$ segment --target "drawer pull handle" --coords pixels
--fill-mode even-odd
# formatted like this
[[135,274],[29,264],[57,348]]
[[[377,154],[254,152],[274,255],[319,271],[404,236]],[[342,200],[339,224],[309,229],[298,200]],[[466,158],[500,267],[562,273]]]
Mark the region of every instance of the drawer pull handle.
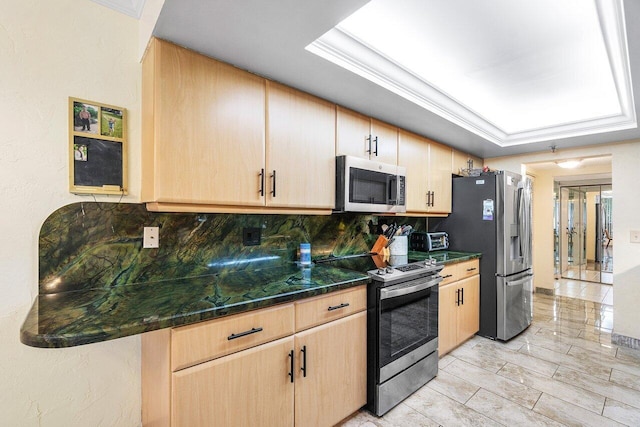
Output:
[[232,340],[235,339],[249,335],[263,331],[263,330],[262,326],[258,328],[253,328],[250,330],[246,331],[236,334],[232,334],[228,336],[228,340]]
[[301,368],[301,370],[303,373],[303,377],[306,377],[307,375],[307,365],[306,358],[307,360],[306,354],[307,350],[306,349],[306,345],[299,351],[301,351],[303,356],[303,360]]
[[290,382],[293,383],[294,381],[294,350],[291,350],[288,355],[288,356],[290,359],[290,371],[288,374],[289,377],[290,375]]
[[474,266],[473,268],[469,268],[465,271],[471,271],[476,270],[476,269]]
[[347,307],[351,304],[347,303],[343,303],[341,304],[336,306],[332,306],[328,307],[328,311],[332,311],[346,307]]
[[454,276],[452,274],[448,274],[448,275],[443,276],[443,280],[444,279]]

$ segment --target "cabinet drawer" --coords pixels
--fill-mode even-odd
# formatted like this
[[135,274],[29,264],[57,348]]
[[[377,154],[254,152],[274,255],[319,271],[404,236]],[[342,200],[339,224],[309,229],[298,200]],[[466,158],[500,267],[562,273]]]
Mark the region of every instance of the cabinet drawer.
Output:
[[358,286],[358,287],[336,292],[312,298],[295,303],[295,319],[296,331],[300,331],[337,319],[341,318],[366,309],[366,286]]
[[175,371],[222,356],[293,334],[294,330],[294,309],[293,304],[288,304],[235,315],[196,324],[172,329],[171,344],[171,370]]
[[465,261],[458,264],[457,265],[458,272],[457,276],[457,280],[460,280],[479,274],[479,262],[478,258],[473,260]]
[[439,274],[443,277],[443,279],[438,286],[443,286],[453,282],[457,280],[457,264],[451,264],[443,266],[444,267]]

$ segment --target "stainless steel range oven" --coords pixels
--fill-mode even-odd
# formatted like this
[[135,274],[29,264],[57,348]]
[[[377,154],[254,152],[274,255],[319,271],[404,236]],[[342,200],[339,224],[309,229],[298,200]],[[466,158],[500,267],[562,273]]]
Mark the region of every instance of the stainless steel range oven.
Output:
[[367,408],[376,415],[381,416],[436,376],[438,367],[438,285],[443,279],[438,274],[444,266],[427,261],[369,271],[372,281],[368,289],[368,356],[367,377],[368,397]]

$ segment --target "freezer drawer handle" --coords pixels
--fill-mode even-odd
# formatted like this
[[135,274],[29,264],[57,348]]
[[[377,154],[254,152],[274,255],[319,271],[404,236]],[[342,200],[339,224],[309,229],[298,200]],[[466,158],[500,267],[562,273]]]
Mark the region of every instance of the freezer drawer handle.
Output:
[[510,282],[511,281],[508,281],[506,282],[506,286],[516,286],[520,285],[525,282],[529,280],[531,280],[529,279],[535,275],[533,273],[529,273],[522,278],[518,280]]
[[341,304],[336,306],[332,306],[328,307],[328,311],[332,311],[346,307],[347,307],[351,304],[347,303],[343,303]]
[[259,327],[257,328],[253,328],[250,330],[246,331],[236,334],[232,334],[228,336],[228,340],[232,340],[235,339],[249,335],[263,331],[263,327]]

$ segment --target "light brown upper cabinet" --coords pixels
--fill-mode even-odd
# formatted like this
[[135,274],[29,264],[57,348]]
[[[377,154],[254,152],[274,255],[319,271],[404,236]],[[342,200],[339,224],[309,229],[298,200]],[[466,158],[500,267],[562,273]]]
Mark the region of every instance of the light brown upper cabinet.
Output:
[[475,169],[481,169],[483,166],[483,161],[482,159],[463,152],[457,150],[453,150],[452,167],[452,173],[454,174],[461,175],[462,170],[469,169],[469,160],[473,161],[472,167]]
[[333,209],[335,201],[335,105],[301,92],[273,82],[267,82],[267,149],[266,153],[267,195],[266,205],[280,207]]
[[335,105],[278,84],[159,39],[153,39],[143,61],[143,136],[142,199],[150,210],[195,211],[239,211],[266,208],[329,212],[335,206]]
[[396,165],[398,160],[398,128],[347,109],[337,106],[337,132],[336,151],[337,155],[348,155],[373,160],[384,163]]
[[406,167],[407,183],[407,211],[415,213],[432,213],[445,214],[451,212],[451,148],[434,142],[426,138],[401,130],[399,134],[398,155],[398,165]]
[[250,206],[264,206],[265,198],[260,194],[261,178],[260,173],[265,164],[265,80],[259,77],[159,39],[153,39],[143,60],[142,103],[143,124],[142,135],[142,201],[182,204]]

